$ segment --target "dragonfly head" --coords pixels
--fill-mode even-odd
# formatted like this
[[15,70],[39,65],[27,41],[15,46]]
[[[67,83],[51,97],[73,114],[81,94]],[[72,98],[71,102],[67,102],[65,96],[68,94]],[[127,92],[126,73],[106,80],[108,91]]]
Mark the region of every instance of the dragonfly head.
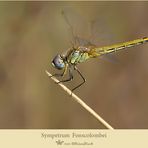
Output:
[[65,63],[62,57],[61,58],[61,54],[60,56],[59,54],[55,56],[52,62],[52,65],[56,68],[60,70],[61,70],[65,67]]

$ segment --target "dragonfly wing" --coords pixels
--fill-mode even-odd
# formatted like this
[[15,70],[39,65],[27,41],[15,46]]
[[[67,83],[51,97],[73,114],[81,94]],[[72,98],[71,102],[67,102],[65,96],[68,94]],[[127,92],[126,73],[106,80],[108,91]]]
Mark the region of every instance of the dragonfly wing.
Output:
[[90,32],[90,25],[88,21],[83,17],[82,18],[81,14],[74,10],[69,8],[66,8],[62,10],[62,13],[61,13],[67,25],[69,26],[70,32],[72,34],[73,44],[79,46],[79,45],[83,46],[87,46],[93,44],[89,42],[90,38],[89,40]]
[[90,20],[91,32],[91,42],[96,45],[99,46],[105,44],[109,44],[114,41],[116,41],[116,37],[114,32],[112,32],[112,30],[107,21],[104,17],[103,19],[101,16],[97,18],[91,21]]
[[112,54],[108,54],[104,55],[100,56],[100,57],[102,60],[110,62],[116,64],[120,63],[120,61]]
[[77,42],[78,45],[85,46],[91,46],[95,45],[86,39],[76,36],[75,38]]

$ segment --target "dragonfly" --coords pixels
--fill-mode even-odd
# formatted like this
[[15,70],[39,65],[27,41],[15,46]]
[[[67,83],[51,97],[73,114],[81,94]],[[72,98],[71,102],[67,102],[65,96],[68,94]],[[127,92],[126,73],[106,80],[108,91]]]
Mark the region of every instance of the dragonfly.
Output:
[[116,52],[124,49],[129,48],[143,44],[148,42],[148,37],[144,37],[138,39],[120,43],[115,44],[107,46],[99,47],[91,44],[86,46],[82,46],[80,45],[76,47],[74,47],[74,46],[68,49],[64,52],[55,56],[52,61],[52,64],[56,69],[61,70],[62,70],[62,73],[58,74],[57,73],[51,76],[60,77],[62,77],[63,78],[67,72],[69,73],[69,77],[58,82],[59,83],[63,82],[67,82],[73,80],[73,71],[75,71],[79,74],[83,81],[71,90],[72,92],[81,86],[86,82],[86,80],[79,69],[78,69],[77,65],[86,61],[90,59],[100,57],[100,56]]

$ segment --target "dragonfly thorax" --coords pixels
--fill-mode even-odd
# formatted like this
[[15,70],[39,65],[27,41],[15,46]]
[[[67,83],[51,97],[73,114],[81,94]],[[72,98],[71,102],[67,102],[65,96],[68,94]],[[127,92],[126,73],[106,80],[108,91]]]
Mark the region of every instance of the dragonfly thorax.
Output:
[[61,70],[65,67],[65,63],[63,57],[62,59],[61,54],[60,56],[59,54],[55,56],[52,62],[52,65],[56,68],[60,70]]

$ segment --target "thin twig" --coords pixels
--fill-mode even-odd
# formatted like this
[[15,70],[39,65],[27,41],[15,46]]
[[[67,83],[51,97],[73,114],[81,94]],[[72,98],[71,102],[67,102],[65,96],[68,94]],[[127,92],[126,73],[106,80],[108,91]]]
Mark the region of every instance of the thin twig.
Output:
[[[77,96],[73,93],[72,94],[72,98],[78,103],[85,109],[90,113],[98,120],[108,129],[115,129],[110,125],[101,117],[92,109],[83,101]],[[66,86],[61,83],[58,83],[60,81],[58,80],[54,77],[50,77],[53,76],[47,71],[45,71],[48,76],[60,86],[61,86],[61,88],[65,91],[70,95],[71,95],[71,90],[66,87]]]

